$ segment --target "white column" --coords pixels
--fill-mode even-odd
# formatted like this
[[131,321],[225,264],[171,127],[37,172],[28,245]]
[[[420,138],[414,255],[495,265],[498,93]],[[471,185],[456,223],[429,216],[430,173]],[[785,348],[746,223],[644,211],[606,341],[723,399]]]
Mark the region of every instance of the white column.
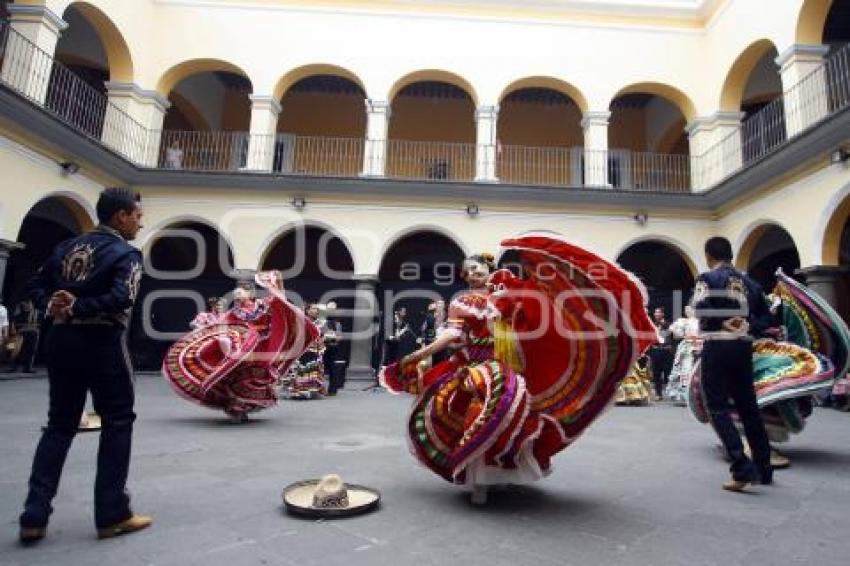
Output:
[[272,171],[274,162],[275,140],[279,115],[282,109],[281,104],[273,96],[250,95],[251,104],[250,139],[248,146],[248,155],[245,169],[257,171]]
[[131,160],[144,167],[157,167],[159,163],[163,120],[170,105],[169,101],[156,91],[145,90],[133,83],[106,82],[108,101],[101,140],[107,145]]
[[363,176],[384,176],[386,171],[387,143],[389,121],[391,114],[391,106],[389,102],[366,99],[365,102],[367,114],[367,129],[364,154]]
[[713,116],[697,118],[687,126],[689,138],[691,161],[691,183],[693,192],[701,192],[707,190],[726,177],[743,167],[743,157],[741,131],[741,124],[744,114],[740,112],[717,112]]
[[795,44],[774,60],[780,69],[784,95],[784,110],[788,139],[799,133],[828,114],[827,83],[826,73],[823,63],[824,57],[828,51],[828,47],[823,45],[805,45]]
[[610,187],[608,176],[608,128],[611,115],[611,111],[589,111],[584,114],[581,124],[584,134],[584,186],[597,186]]
[[56,45],[62,31],[69,25],[48,8],[42,6],[20,5],[14,4],[7,7],[10,14],[11,28],[4,56],[3,65],[0,71],[0,81],[25,96],[41,104],[45,102],[48,90]]
[[475,182],[499,182],[496,173],[497,126],[499,106],[482,105],[477,108],[475,114],[477,136],[476,141],[476,169]]

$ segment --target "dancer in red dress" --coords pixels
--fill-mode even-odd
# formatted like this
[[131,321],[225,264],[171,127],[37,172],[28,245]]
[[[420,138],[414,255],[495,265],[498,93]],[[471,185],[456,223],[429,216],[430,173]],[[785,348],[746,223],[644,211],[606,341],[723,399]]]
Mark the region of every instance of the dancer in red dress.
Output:
[[235,421],[245,421],[250,413],[274,406],[277,402],[276,388],[281,376],[318,335],[318,328],[305,317],[302,310],[289,303],[284,297],[281,280],[277,272],[259,272],[255,278],[257,284],[268,291],[268,297],[256,299],[249,287],[241,286],[234,292],[234,306],[211,324],[198,328],[177,341],[168,351],[163,364],[163,375],[179,395],[205,407],[222,410]]
[[[503,241],[503,248],[519,252],[526,276],[522,280],[505,270],[494,271],[492,256],[475,255],[464,261],[462,275],[471,289],[451,301],[446,331],[433,343],[382,369],[381,383],[392,392],[406,392],[416,395],[408,424],[408,434],[413,452],[419,461],[446,480],[471,487],[473,503],[485,503],[488,485],[524,483],[542,478],[551,471],[551,458],[574,441],[612,400],[618,384],[639,357],[658,336],[645,311],[645,295],[639,282],[621,269],[591,253],[552,236],[530,235]],[[454,350],[450,358],[422,374],[415,369],[418,361],[446,349]]]

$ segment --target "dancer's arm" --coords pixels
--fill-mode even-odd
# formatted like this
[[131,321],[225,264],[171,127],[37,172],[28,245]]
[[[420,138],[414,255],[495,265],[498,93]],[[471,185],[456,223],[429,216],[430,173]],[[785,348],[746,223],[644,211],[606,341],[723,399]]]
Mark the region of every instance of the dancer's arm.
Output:
[[413,363],[417,363],[421,360],[444,350],[450,346],[458,337],[452,332],[444,332],[432,343],[406,356],[400,361],[400,365],[403,367]]

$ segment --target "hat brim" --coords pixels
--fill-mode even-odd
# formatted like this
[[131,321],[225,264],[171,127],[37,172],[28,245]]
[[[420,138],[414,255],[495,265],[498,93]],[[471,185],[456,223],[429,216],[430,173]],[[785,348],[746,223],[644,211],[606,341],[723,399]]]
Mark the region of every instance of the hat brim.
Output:
[[290,514],[311,518],[336,518],[353,516],[371,512],[379,506],[380,500],[380,493],[374,489],[354,484],[345,483],[349,501],[349,505],[344,508],[318,508],[313,506],[313,496],[320,481],[319,479],[313,479],[296,482],[284,488],[282,497],[285,508]]
[[78,432],[93,432],[101,430],[102,426],[102,421],[100,415],[93,413],[87,414],[87,422],[85,426],[81,424],[78,428]]

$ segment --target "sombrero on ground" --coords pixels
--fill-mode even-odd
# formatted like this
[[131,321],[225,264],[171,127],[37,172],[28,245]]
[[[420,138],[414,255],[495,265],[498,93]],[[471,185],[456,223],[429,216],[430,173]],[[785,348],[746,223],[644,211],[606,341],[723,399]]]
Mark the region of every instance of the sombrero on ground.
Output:
[[329,474],[320,479],[313,479],[296,482],[285,487],[282,495],[284,505],[287,511],[293,514],[313,518],[330,518],[351,516],[370,512],[377,508],[380,502],[380,495],[377,490],[356,484],[345,484],[337,474]]

